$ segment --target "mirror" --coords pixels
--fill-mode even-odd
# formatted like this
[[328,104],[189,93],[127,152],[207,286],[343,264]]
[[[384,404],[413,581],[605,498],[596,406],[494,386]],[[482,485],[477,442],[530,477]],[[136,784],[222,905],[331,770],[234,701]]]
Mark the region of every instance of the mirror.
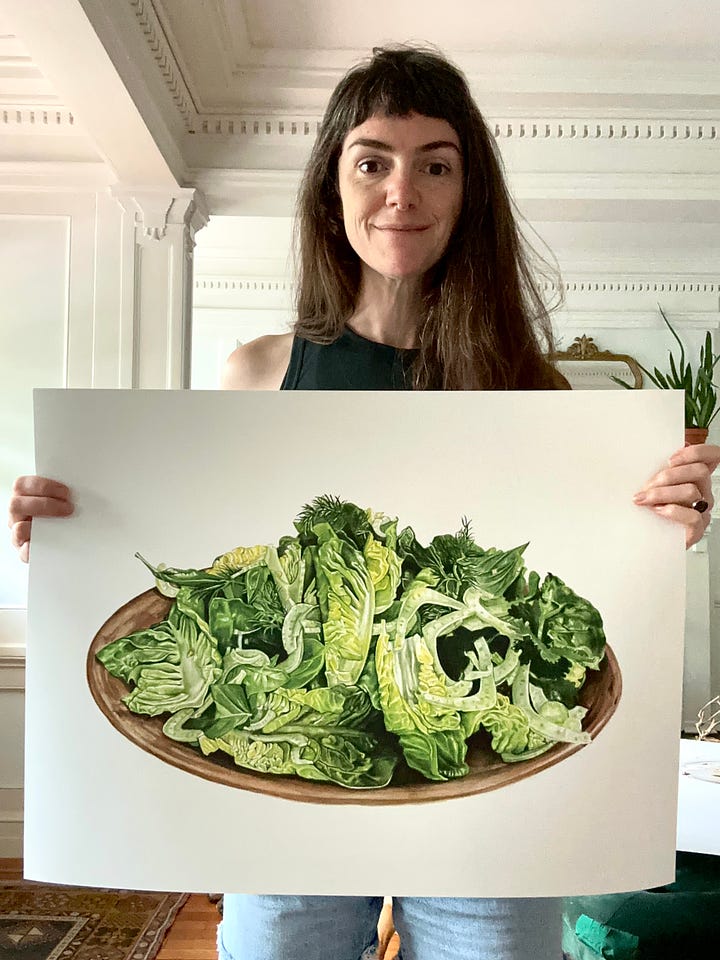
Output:
[[575,338],[571,346],[565,351],[558,352],[553,355],[560,371],[566,378],[573,389],[623,389],[610,379],[614,376],[628,384],[634,389],[641,389],[643,382],[642,372],[637,361],[629,355],[600,350],[592,337],[584,335]]

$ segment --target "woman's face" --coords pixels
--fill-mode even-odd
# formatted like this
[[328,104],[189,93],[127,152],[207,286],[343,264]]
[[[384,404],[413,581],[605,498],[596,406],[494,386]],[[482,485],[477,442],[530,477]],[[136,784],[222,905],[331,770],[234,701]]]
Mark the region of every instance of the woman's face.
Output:
[[412,113],[405,117],[373,116],[349,132],[344,140],[338,166],[338,177],[343,219],[348,240],[365,267],[384,277],[402,279],[421,277],[436,264],[445,252],[460,212],[463,196],[463,161],[458,134],[445,120]]

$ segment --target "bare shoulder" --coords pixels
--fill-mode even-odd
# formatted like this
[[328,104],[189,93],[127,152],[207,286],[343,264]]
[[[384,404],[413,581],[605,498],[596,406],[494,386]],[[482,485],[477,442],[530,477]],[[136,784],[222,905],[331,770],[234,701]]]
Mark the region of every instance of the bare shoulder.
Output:
[[228,357],[221,380],[221,389],[252,390],[275,390],[279,389],[289,363],[293,338],[293,333],[262,336],[239,347]]

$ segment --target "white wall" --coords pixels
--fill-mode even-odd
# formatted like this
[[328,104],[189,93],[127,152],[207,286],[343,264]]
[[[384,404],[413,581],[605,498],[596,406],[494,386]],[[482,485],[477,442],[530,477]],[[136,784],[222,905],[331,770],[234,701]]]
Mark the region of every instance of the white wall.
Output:
[[211,218],[207,226],[197,235],[194,262],[193,334],[191,386],[197,389],[217,389],[222,365],[235,347],[265,334],[286,332],[292,318],[292,220],[288,217],[234,217],[220,216]]

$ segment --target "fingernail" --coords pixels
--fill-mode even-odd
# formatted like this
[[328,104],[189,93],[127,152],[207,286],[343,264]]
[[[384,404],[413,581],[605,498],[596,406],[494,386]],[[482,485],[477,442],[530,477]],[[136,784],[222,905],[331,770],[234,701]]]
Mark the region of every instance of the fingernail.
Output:
[[634,495],[633,499],[636,504],[640,504],[645,502],[647,498],[645,493],[641,491]]

